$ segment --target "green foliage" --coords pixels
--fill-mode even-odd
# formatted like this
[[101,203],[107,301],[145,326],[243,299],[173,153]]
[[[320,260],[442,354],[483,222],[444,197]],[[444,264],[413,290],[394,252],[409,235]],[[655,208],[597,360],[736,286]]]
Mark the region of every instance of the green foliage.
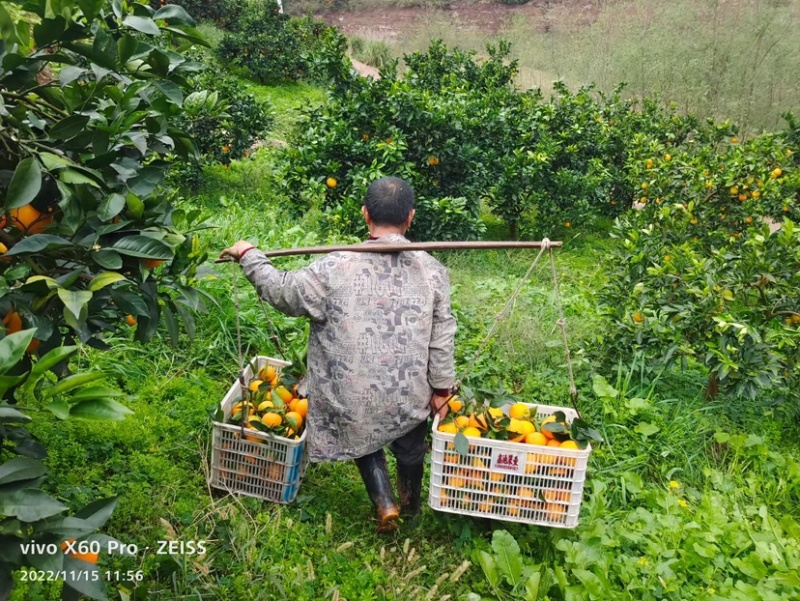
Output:
[[154,335],[162,318],[172,338],[177,340],[179,317],[191,332],[192,318],[188,310],[200,308],[201,300],[190,286],[197,263],[203,256],[191,231],[200,214],[176,212],[164,195],[157,192],[171,156],[188,157],[196,152],[192,140],[174,124],[183,104],[182,84],[201,67],[173,50],[159,46],[162,39],[193,43],[202,42],[182,8],[170,5],[156,11],[136,2],[124,9],[117,3],[63,3],[59,16],[53,17],[48,2],[25,3],[27,18],[38,18],[31,41],[24,36],[31,22],[26,20],[19,36],[1,44],[0,94],[4,125],[0,137],[5,152],[0,156],[0,187],[4,201],[1,238],[8,250],[1,268],[0,311],[5,316],[16,309],[24,326],[35,326],[44,352],[74,338],[102,346],[102,332],[117,330],[126,314],[138,317],[137,337],[144,342]]
[[623,242],[614,252],[616,266],[600,296],[608,325],[603,343],[603,353],[611,360],[641,352],[654,368],[693,359],[708,367],[711,375],[708,392],[713,398],[720,389],[755,400],[766,389],[777,389],[781,397],[796,399],[797,348],[800,343],[800,310],[797,300],[800,236],[794,223],[800,216],[797,148],[790,145],[795,130],[777,134],[764,134],[742,144],[722,127],[704,138],[698,138],[681,145],[666,146],[649,141],[633,154],[641,158],[628,164],[631,179],[642,191],[643,209],[620,218],[613,233]]
[[548,584],[555,581],[553,570],[541,564],[534,564],[521,553],[519,545],[512,535],[505,530],[495,530],[492,535],[491,552],[478,549],[473,551],[473,559],[480,566],[493,593],[500,599],[523,599],[527,601],[536,601],[544,598],[549,588]]
[[[503,136],[492,134],[505,128],[503,98],[512,98],[509,84],[515,67],[502,64],[509,48],[490,49],[490,59],[478,67],[470,55],[457,51],[451,54],[440,44],[434,43],[428,53],[404,57],[410,68],[400,79],[394,66],[383,72],[379,80],[353,78],[334,88],[325,107],[310,110],[294,133],[284,161],[283,187],[298,212],[314,207],[333,212],[341,232],[356,233],[363,227],[360,210],[364,193],[370,182],[384,175],[401,176],[412,184],[420,204],[416,218],[429,228],[438,217],[446,216],[456,230],[442,227],[436,228],[445,236],[470,238],[479,235],[482,228],[478,222],[480,191],[485,188],[492,157],[500,151],[497,143]],[[418,227],[421,236],[431,238],[428,230]],[[329,177],[336,181],[335,188],[325,184]]]
[[232,31],[224,36],[215,52],[223,64],[241,70],[244,75],[262,83],[276,84],[284,82],[304,80],[319,81],[327,78],[326,68],[317,61],[326,48],[336,47],[341,52],[346,43],[343,36],[320,20],[310,17],[296,18],[280,12],[276,3],[268,2],[256,2],[245,5],[241,14],[232,26]]
[[250,156],[253,144],[262,139],[273,124],[272,104],[257,99],[243,87],[240,80],[219,72],[218,68],[208,67],[203,73],[193,78],[190,84],[195,91],[189,94],[184,101],[179,123],[192,138],[198,148],[199,156],[174,165],[170,173],[173,181],[186,189],[199,185],[203,166],[216,163],[229,166],[233,158],[246,158]]
[[155,9],[168,4],[180,6],[196,20],[205,20],[212,21],[222,27],[227,29],[233,26],[241,14],[243,3],[235,0],[174,0],[167,2],[163,0],[150,0],[150,6]]
[[105,549],[116,539],[96,533],[107,521],[117,502],[115,497],[91,503],[69,518],[59,516],[69,508],[40,489],[47,479],[48,468],[40,461],[48,455],[46,449],[28,428],[33,419],[27,413],[46,410],[61,421],[69,417],[96,420],[121,420],[132,411],[113,399],[123,394],[101,383],[107,377],[101,372],[80,372],[56,382],[47,379],[46,374],[53,366],[66,360],[77,351],[78,347],[59,347],[44,355],[22,373],[15,374],[35,333],[34,328],[7,335],[0,340],[0,381],[3,392],[10,388],[16,389],[18,404],[0,403],[0,498],[0,538],[4,551],[0,557],[0,596],[7,599],[14,582],[12,576],[15,570],[28,568],[63,573],[61,578],[72,592],[78,591],[94,599],[105,599],[99,568],[92,563],[75,558],[67,548],[48,553],[32,544],[59,546],[66,539],[76,540],[76,549],[80,551],[101,546]]
[[355,59],[368,65],[373,66],[379,69],[383,69],[389,66],[392,60],[392,52],[388,44],[384,40],[366,39],[356,36],[349,38],[349,43],[351,54]]

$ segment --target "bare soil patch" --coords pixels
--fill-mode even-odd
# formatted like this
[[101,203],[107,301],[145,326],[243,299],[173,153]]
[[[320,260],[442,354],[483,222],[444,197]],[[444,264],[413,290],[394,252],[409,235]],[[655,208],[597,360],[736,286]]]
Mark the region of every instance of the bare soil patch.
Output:
[[433,7],[405,7],[323,12],[316,15],[330,25],[335,26],[347,36],[359,36],[390,41],[401,41],[406,36],[417,32],[425,27],[433,17],[450,21],[456,30],[495,34],[504,30],[515,16],[526,19],[534,30],[546,32],[557,22],[577,27],[589,25],[595,21],[601,7],[601,0],[534,0],[523,5],[508,5],[497,3],[464,3],[454,2],[443,8]]

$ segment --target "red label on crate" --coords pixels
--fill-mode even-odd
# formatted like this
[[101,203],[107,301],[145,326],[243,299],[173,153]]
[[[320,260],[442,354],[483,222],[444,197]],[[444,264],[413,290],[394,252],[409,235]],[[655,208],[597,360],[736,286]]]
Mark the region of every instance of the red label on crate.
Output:
[[492,455],[491,470],[500,471],[511,473],[524,473],[525,461],[525,453],[514,452],[498,449],[493,449]]

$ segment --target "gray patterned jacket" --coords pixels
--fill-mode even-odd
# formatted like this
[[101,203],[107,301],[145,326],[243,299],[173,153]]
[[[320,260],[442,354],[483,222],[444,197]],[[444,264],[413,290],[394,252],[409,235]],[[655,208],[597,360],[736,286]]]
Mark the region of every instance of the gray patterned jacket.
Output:
[[[307,422],[309,459],[313,462],[351,459],[376,451],[410,430],[427,418],[433,389],[450,388],[454,382],[454,337],[457,325],[451,313],[449,280],[446,268],[422,250],[390,253],[337,252],[326,255],[305,268],[289,272],[276,269],[262,252],[253,249],[241,259],[241,267],[262,298],[287,315],[310,317],[311,323],[308,352],[308,381],[309,409]],[[395,234],[380,238],[379,243],[408,243],[405,237]]]

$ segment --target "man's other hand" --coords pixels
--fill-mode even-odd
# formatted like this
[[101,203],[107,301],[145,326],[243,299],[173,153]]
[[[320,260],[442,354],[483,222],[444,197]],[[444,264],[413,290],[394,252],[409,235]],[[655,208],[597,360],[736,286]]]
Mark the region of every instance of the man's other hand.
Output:
[[445,417],[449,411],[448,400],[452,397],[448,396],[440,396],[433,394],[430,403],[432,417],[438,414],[441,420]]

